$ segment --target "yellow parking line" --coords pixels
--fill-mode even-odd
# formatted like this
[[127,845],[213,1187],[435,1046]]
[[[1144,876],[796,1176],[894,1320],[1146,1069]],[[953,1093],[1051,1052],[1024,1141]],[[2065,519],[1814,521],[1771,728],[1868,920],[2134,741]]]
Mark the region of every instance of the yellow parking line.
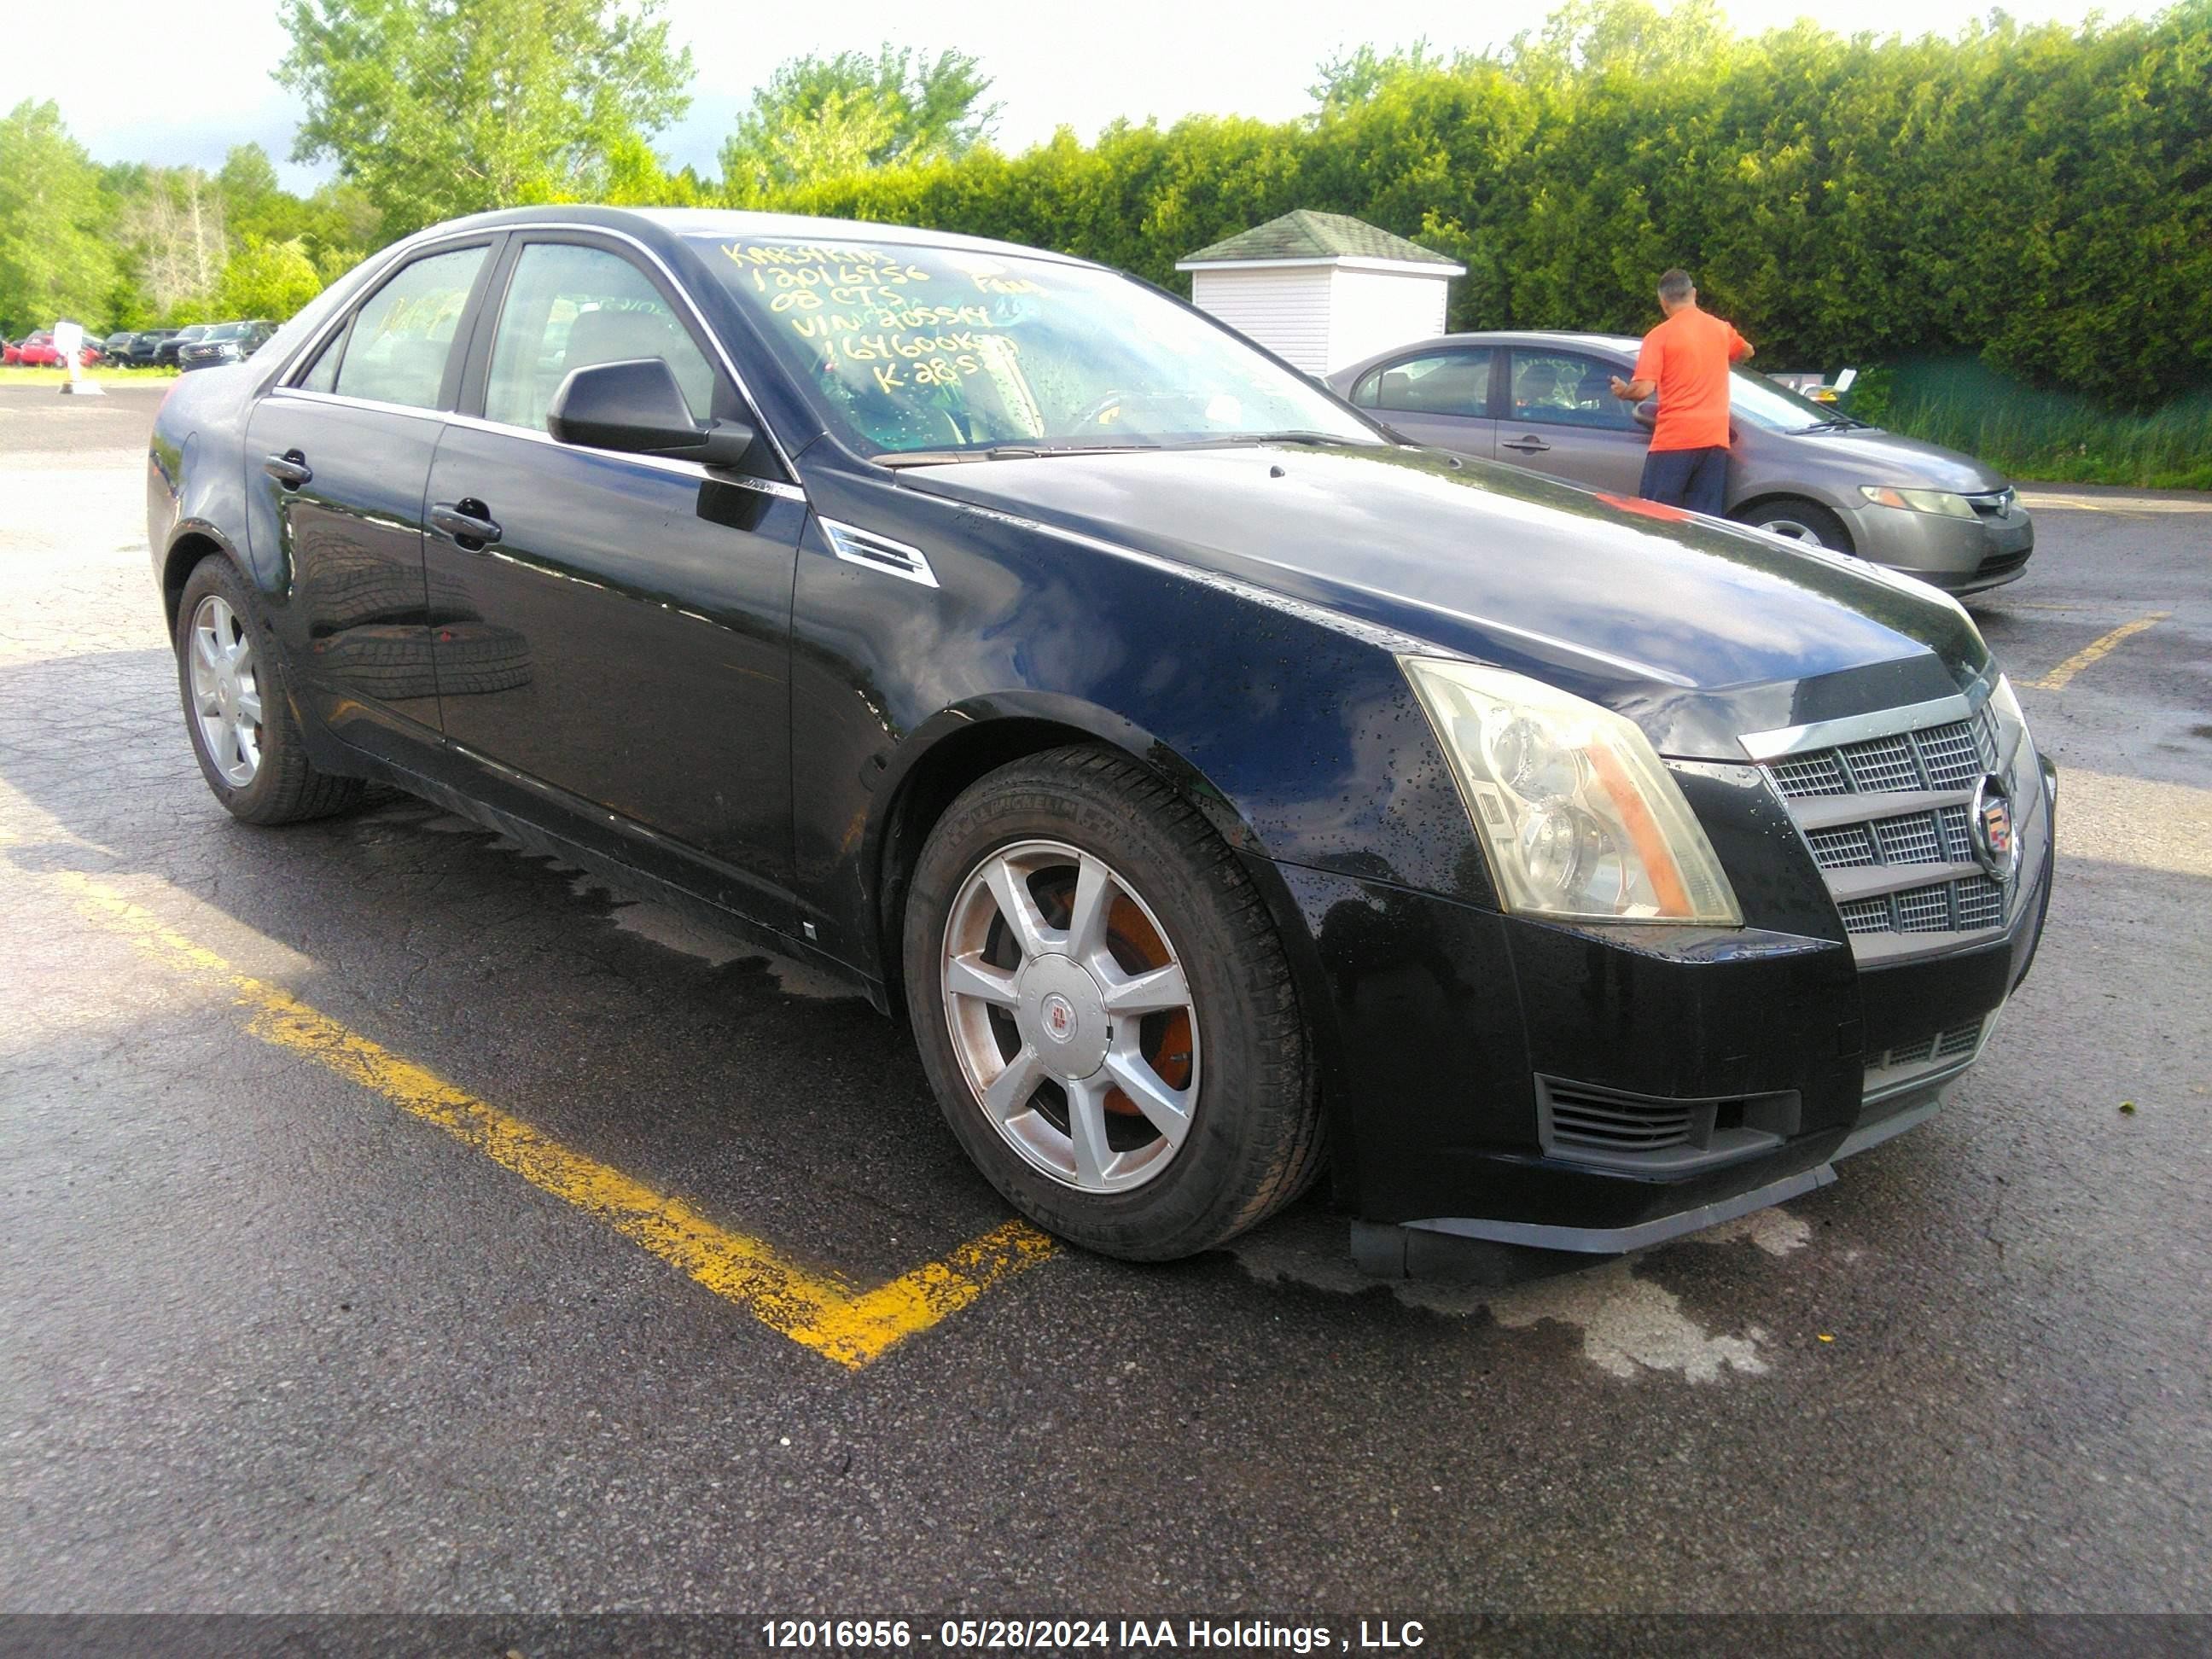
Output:
[[2169,611],[2151,612],[2117,627],[2061,663],[2044,679],[2022,683],[2032,689],[2052,691],[2062,690],[2082,671],[2102,659],[2128,638],[2170,617]]
[[873,1290],[862,1291],[840,1278],[798,1267],[763,1242],[720,1227],[679,1199],[667,1196],[556,1141],[296,1000],[283,988],[246,975],[219,956],[177,933],[118,890],[76,872],[54,875],[93,919],[129,938],[142,952],[171,969],[228,988],[247,1013],[250,1033],[371,1090],[539,1188],[592,1214],[786,1337],[852,1370],[863,1368],[896,1344],[968,1306],[990,1289],[1052,1256],[1056,1248],[1049,1237],[1018,1220],[1008,1222]]

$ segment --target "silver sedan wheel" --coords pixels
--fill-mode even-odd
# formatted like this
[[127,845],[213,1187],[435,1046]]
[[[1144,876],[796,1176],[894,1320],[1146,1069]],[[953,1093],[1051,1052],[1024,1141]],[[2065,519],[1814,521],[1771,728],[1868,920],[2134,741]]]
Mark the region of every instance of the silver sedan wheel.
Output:
[[1799,520],[1787,517],[1777,517],[1759,522],[1756,527],[1772,534],[1817,546],[1826,545],[1816,530]]
[[234,789],[251,785],[260,764],[263,709],[251,637],[242,619],[220,595],[210,595],[201,601],[191,617],[188,642],[188,672],[193,708],[205,751],[217,772]]
[[1126,1192],[1160,1176],[1185,1142],[1200,1087],[1196,1010],[1184,969],[1160,920],[1129,881],[1094,855],[1059,842],[1030,840],[999,848],[966,877],[951,908],[941,951],[942,996],[953,1049],[979,1108],[1009,1146],[1036,1170],[1081,1192]]

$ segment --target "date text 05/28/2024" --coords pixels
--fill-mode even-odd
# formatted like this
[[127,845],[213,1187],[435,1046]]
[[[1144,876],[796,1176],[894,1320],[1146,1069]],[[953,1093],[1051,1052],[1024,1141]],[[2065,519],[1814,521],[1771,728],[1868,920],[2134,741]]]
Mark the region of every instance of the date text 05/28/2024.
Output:
[[1358,1620],[1351,1631],[1310,1624],[1282,1624],[1253,1618],[1224,1621],[1152,1620],[946,1620],[933,1630],[908,1619],[770,1619],[761,1626],[765,1647],[774,1650],[902,1650],[922,1645],[949,1653],[1089,1650],[1109,1653],[1167,1650],[1273,1651],[1304,1654],[1335,1651],[1406,1651],[1424,1646],[1425,1628],[1419,1620]]

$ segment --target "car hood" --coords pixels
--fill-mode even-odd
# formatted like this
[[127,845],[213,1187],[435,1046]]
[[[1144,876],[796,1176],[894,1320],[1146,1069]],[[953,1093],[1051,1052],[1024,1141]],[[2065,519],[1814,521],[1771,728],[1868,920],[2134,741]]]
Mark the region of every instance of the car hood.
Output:
[[1965,453],[1871,427],[1782,434],[1795,457],[1814,452],[1824,460],[1848,470],[1857,483],[1926,487],[1966,494],[1996,491],[2007,487],[2003,474]]
[[1405,649],[1437,648],[1515,669],[1613,708],[1638,722],[1664,754],[1741,760],[1739,735],[1933,699],[1962,690],[1987,668],[1987,649],[1965,611],[1931,588],[1859,562],[1651,503],[1601,495],[1510,468],[1413,448],[1259,444],[1236,447],[963,462],[901,470],[903,487],[1030,520],[1252,584],[1261,598],[1314,605],[1405,638]]

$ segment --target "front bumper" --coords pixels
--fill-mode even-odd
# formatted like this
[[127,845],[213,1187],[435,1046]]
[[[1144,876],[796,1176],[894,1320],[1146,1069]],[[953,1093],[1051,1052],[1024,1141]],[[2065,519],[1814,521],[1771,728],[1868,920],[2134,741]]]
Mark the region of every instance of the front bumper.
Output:
[[2015,580],[2024,574],[2035,543],[2032,515],[2014,501],[2002,513],[1964,519],[1870,504],[1842,512],[1859,556],[1910,574],[1956,595],[1980,592]]
[[[1966,950],[1862,966],[1845,941],[1757,929],[1579,928],[1511,917],[1374,882],[1294,866],[1276,866],[1321,953],[1316,985],[1334,1035],[1337,1196],[1354,1214],[1370,1268],[1391,1256],[1380,1230],[1592,1255],[1643,1248],[1789,1198],[1833,1179],[1832,1163],[1923,1122],[1988,1041],[1997,1012],[2028,969],[2040,937],[2051,882],[2055,818],[2045,817],[2039,857],[2005,929]],[[1622,1101],[1680,1109],[1697,1127],[1697,1143],[1677,1158],[1605,1159],[1560,1146],[1556,1115],[1571,1089],[1579,1109],[1603,1113]],[[2055,812],[2055,777],[2045,762],[2045,812]]]

